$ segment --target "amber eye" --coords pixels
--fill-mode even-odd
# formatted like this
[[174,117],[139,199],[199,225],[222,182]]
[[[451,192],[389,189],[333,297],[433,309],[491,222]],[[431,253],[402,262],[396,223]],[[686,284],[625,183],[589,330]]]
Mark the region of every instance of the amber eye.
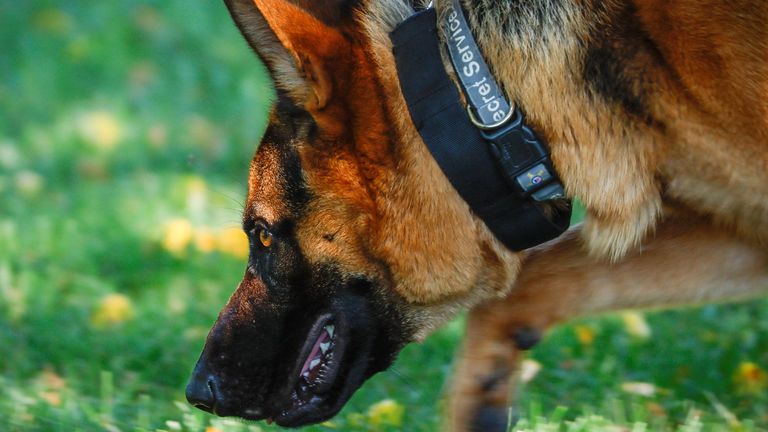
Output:
[[273,237],[271,233],[265,228],[261,228],[258,232],[259,240],[261,243],[263,247],[268,248],[270,247],[273,241]]

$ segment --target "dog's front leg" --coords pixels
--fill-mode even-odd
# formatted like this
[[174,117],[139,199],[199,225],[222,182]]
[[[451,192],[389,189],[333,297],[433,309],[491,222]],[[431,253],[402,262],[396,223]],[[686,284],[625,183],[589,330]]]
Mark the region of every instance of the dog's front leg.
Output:
[[768,290],[768,252],[765,248],[738,239],[729,231],[713,227],[708,221],[696,217],[678,214],[667,214],[666,219],[640,249],[626,256],[621,262],[612,264],[591,258],[582,247],[577,227],[555,241],[531,250],[526,257],[519,279],[507,299],[481,305],[471,311],[468,318],[465,340],[453,386],[447,419],[452,431],[506,431],[512,383],[520,363],[521,351],[532,347],[543,333],[553,324],[580,316],[615,310],[692,304],[750,297]]

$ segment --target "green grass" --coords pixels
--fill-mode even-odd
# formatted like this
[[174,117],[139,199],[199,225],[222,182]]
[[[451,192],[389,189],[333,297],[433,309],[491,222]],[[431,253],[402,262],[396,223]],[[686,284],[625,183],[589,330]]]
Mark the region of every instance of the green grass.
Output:
[[[247,165],[262,128],[271,91],[260,66],[237,33],[221,3],[173,0],[104,2],[79,0],[0,2],[0,352],[0,431],[201,430],[211,424],[222,430],[276,430],[266,425],[222,421],[182,404],[184,386],[211,323],[242,275],[244,261],[226,249],[206,252],[193,247],[171,254],[162,243],[169,220],[187,219],[197,232],[219,233],[238,225]],[[760,370],[768,368],[768,307],[763,301],[747,305],[717,306],[648,315],[651,337],[631,336],[619,315],[557,329],[531,355],[543,368],[522,394],[520,429],[546,431],[627,430],[768,430],[768,397]],[[308,430],[385,430],[438,431],[441,397],[461,331],[460,319],[421,345],[408,346],[393,369],[369,381],[332,424]],[[406,408],[402,427],[373,424],[366,414],[371,404],[391,398]],[[130,301],[128,315],[117,309],[114,324],[98,323],[102,300],[117,292]],[[634,395],[621,390],[626,382],[652,383],[657,391],[651,396]],[[750,389],[733,376],[748,361],[757,365]],[[578,340],[576,330],[595,336],[591,342]]]

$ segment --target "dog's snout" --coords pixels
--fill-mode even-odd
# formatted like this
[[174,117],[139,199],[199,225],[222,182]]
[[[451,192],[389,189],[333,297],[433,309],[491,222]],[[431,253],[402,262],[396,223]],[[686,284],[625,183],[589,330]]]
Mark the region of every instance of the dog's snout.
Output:
[[215,377],[207,372],[203,368],[197,367],[186,388],[186,397],[189,403],[198,408],[207,412],[214,413],[217,401],[218,383]]

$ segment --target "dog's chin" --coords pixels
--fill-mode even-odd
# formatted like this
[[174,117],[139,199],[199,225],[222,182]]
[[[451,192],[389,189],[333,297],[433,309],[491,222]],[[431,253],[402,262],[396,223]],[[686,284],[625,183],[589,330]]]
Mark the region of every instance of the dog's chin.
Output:
[[365,375],[362,373],[348,375],[339,381],[334,389],[324,394],[311,394],[307,401],[303,401],[298,405],[293,397],[288,408],[283,410],[272,419],[279,425],[285,427],[299,427],[311,424],[322,422],[332,418],[341,410],[352,395],[362,384],[365,380]]

